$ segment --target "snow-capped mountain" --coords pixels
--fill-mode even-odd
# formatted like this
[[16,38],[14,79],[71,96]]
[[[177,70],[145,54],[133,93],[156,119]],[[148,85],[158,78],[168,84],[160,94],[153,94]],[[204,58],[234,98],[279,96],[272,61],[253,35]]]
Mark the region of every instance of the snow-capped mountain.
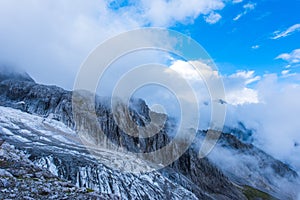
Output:
[[[132,169],[151,168],[148,162],[125,153],[105,148],[97,150],[97,159],[86,149],[76,131],[80,127],[93,136],[97,137],[97,144],[106,145],[106,140],[97,136],[97,130],[83,118],[75,122],[72,112],[72,92],[64,90],[58,87],[37,84],[27,74],[10,73],[6,76],[4,72],[0,76],[0,136],[2,140],[20,150],[24,151],[30,161],[36,166],[49,171],[56,177],[64,180],[68,180],[78,187],[88,188],[101,194],[108,194],[124,199],[242,199],[261,198],[296,199],[299,186],[299,178],[296,172],[283,163],[273,158],[251,144],[245,144],[232,135],[223,134],[217,146],[208,158],[199,159],[197,154],[199,145],[207,132],[199,130],[196,141],[180,158],[170,165],[160,170],[147,173],[126,173],[116,169],[122,167]],[[108,139],[118,146],[125,148],[132,152],[149,152],[157,150],[169,143],[172,138],[169,133],[174,125],[172,120],[168,119],[163,129],[156,135],[147,139],[133,137],[123,132],[118,126],[112,114],[109,104],[109,98],[96,97],[96,110],[98,122]],[[143,100],[134,100],[130,108],[132,117],[137,124],[143,125],[148,123],[150,110]],[[124,159],[129,161],[130,165],[124,166]],[[85,111],[81,110],[81,116],[85,116]]]

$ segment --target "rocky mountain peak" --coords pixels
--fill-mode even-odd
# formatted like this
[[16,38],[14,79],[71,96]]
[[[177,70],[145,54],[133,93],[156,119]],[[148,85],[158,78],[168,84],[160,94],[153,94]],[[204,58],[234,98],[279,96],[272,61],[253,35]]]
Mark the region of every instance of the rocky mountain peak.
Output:
[[[96,145],[103,147],[109,147],[109,141],[118,147],[134,153],[147,152],[152,152],[165,146],[172,140],[171,132],[176,123],[167,118],[165,125],[157,135],[149,138],[141,138],[130,136],[119,126],[118,119],[114,117],[109,103],[111,99],[96,96],[94,106],[81,107],[89,102],[85,100],[85,94],[75,99],[79,105],[77,111],[72,105],[72,96],[78,92],[66,91],[55,86],[48,86],[35,83],[30,76],[4,70],[0,84],[0,138],[20,149],[26,151],[30,160],[37,165],[48,170],[60,178],[70,181],[76,186],[90,188],[98,192],[119,196],[123,199],[181,199],[185,197],[189,199],[247,199],[248,192],[257,194],[258,190],[264,192],[280,199],[293,199],[297,194],[292,193],[298,186],[298,175],[286,165],[268,155],[264,152],[250,144],[245,144],[242,138],[235,136],[241,133],[230,128],[228,132],[233,134],[222,134],[219,142],[209,158],[199,159],[197,152],[206,131],[199,131],[193,145],[177,160],[161,170],[143,174],[123,173],[114,166],[122,166],[131,168],[148,167],[149,162],[144,162],[126,153],[116,152],[111,149],[99,149],[99,160],[95,160],[86,150],[81,143],[77,132],[81,130],[94,140]],[[129,116],[136,125],[143,127],[149,124],[152,112],[142,99],[134,99],[129,102]],[[88,120],[90,107],[96,112],[96,120]],[[282,185],[291,186],[292,189],[283,191]],[[123,165],[124,158],[129,159],[129,166]],[[99,134],[99,126],[104,134]],[[126,119],[123,115],[122,119],[126,124]],[[242,133],[245,131],[241,123]]]
[[4,66],[0,66],[0,82],[4,81],[5,80],[15,80],[22,81],[35,82],[26,72],[21,69],[20,69],[13,67]]

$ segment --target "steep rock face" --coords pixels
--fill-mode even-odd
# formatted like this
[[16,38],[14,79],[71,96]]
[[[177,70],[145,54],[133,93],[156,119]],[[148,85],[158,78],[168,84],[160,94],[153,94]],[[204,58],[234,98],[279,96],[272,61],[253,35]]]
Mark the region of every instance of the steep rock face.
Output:
[[[26,81],[5,80],[0,83],[0,97],[1,101],[0,105],[13,107],[29,113],[33,113],[45,117],[50,116],[61,121],[68,126],[74,129],[75,125],[72,114],[71,99],[72,93],[53,86],[45,86]],[[202,198],[208,194],[213,198],[214,196],[219,198],[230,199],[245,199],[241,191],[236,188],[224,175],[206,159],[198,159],[194,151],[191,149],[172,165],[165,169],[163,174],[167,177],[173,178],[173,181],[185,188],[191,189],[197,196],[198,198]],[[102,105],[101,100],[96,103],[96,111],[101,128],[109,139],[116,144],[125,148],[132,152],[150,152],[159,149],[169,143],[170,139],[167,133],[167,130],[170,123],[166,123],[166,127],[153,137],[146,139],[141,139],[129,136],[122,131],[115,122],[112,114],[106,103]],[[135,102],[135,109],[132,109],[132,117],[139,123],[147,123],[149,110],[143,101]],[[88,133],[95,133],[95,127],[88,122],[83,117],[76,126],[83,126]],[[183,179],[177,179],[173,177],[174,172],[182,175]],[[96,135],[98,142],[103,142]],[[69,162],[64,163],[69,164]]]
[[[199,144],[194,143],[190,149],[180,158],[169,166],[158,172],[170,181],[181,186],[194,194],[201,199],[243,199],[245,198],[240,190],[231,183],[231,181],[239,185],[249,185],[253,187],[269,193],[279,198],[286,198],[292,199],[297,194],[290,194],[286,191],[282,191],[276,182],[281,182],[284,184],[293,184],[297,186],[298,175],[286,165],[274,159],[252,145],[241,142],[231,135],[223,133],[218,145],[223,148],[217,153],[224,156],[214,158],[212,155],[207,159],[198,159],[197,155]],[[30,113],[36,114],[40,116],[58,120],[62,122],[71,128],[82,127],[95,141],[98,144],[106,145],[106,140],[98,135],[97,131],[98,122],[106,137],[116,145],[123,147],[132,152],[151,152],[159,149],[169,143],[172,139],[170,132],[174,129],[174,125],[169,118],[164,127],[159,133],[152,137],[147,139],[139,139],[126,134],[117,124],[111,110],[109,98],[96,97],[96,102],[95,109],[97,116],[97,123],[93,125],[86,114],[87,110],[82,109],[79,114],[78,120],[76,123],[72,114],[72,92],[66,91],[60,88],[53,86],[46,86],[37,84],[31,81],[21,81],[6,79],[0,83],[0,105],[12,107]],[[88,165],[86,161],[82,163],[75,161],[76,157],[70,160],[65,156],[61,156],[52,152],[41,155],[35,153],[33,148],[31,158],[41,165],[50,169],[54,167],[58,169],[57,175],[65,178],[80,186],[92,186],[97,188],[97,184],[103,185],[107,184],[116,187],[124,182],[127,178],[119,180],[103,178],[113,176],[109,170],[102,176],[91,172],[97,171],[100,172],[103,168],[99,169],[96,165]],[[132,100],[130,103],[131,109],[129,110],[131,119],[136,124],[144,126],[150,123],[150,110],[143,100]],[[229,150],[233,151],[237,157],[247,157],[248,160],[241,160],[235,165],[228,168],[224,162],[227,162],[225,153]],[[135,195],[141,197],[139,193],[118,188],[114,191],[121,191],[122,195],[127,198],[131,198],[130,193]],[[51,165],[42,164],[53,155],[56,154]],[[271,169],[272,173],[267,172],[263,169]],[[107,189],[99,188],[106,192],[112,189]],[[255,162],[248,163],[249,159],[255,160]],[[84,105],[83,108],[88,108],[88,105]],[[95,177],[93,178],[82,178],[84,177]],[[217,168],[212,163],[217,164]],[[281,181],[286,179],[286,183]],[[141,185],[146,183],[139,182]],[[270,173],[272,177],[270,180]],[[80,177],[79,179],[73,177]],[[101,182],[102,179],[106,181]]]
[[[178,191],[190,191],[199,199],[241,199],[245,198],[239,189],[233,185],[231,181],[239,185],[249,185],[273,195],[281,199],[293,199],[296,195],[292,190],[299,186],[298,175],[286,165],[266,154],[252,145],[244,143],[229,134],[222,134],[218,146],[208,159],[198,159],[197,154],[200,144],[196,141],[183,156],[169,166],[156,173],[164,176],[169,184],[166,189],[161,183],[151,191],[144,188],[153,188],[150,183],[146,183],[138,177],[131,175],[125,178],[117,179],[121,174],[108,168],[104,165],[99,168],[98,164],[92,163],[76,156],[68,158],[67,154],[57,153],[53,151],[49,152],[42,150],[42,154],[34,148],[30,149],[31,159],[41,166],[45,167],[59,176],[68,179],[79,186],[92,187],[103,192],[112,192],[121,195],[125,198],[140,198],[157,194],[157,198],[167,197],[164,192],[173,188]],[[5,79],[0,84],[0,105],[7,106],[21,110],[25,112],[60,121],[72,129],[82,126],[87,133],[94,138],[96,143],[105,145],[107,138],[117,146],[121,146],[132,152],[151,152],[161,148],[173,140],[170,136],[175,126],[172,121],[168,118],[163,129],[153,137],[146,139],[136,138],[126,134],[117,124],[111,110],[109,98],[96,97],[96,106],[97,122],[91,123],[86,114],[89,110],[88,106],[82,106],[87,110],[81,109],[76,123],[72,111],[72,92],[66,91],[55,86],[46,86],[37,84],[31,81],[22,81],[15,79]],[[136,124],[144,126],[150,123],[149,113],[151,112],[143,100],[138,99],[130,101],[130,118]],[[125,184],[129,180],[144,185],[140,190],[145,192],[144,197],[136,188],[142,187],[136,184],[133,189],[127,190],[131,185]],[[296,185],[291,190],[282,191],[282,185]],[[97,133],[99,123],[106,137],[100,137]],[[148,174],[143,176],[153,181],[156,175]],[[238,137],[244,141],[242,131],[235,130],[235,133],[241,133]],[[197,137],[201,139],[206,132],[201,132]],[[175,194],[172,198],[180,198]],[[228,159],[232,164],[228,165]],[[162,186],[166,190],[161,190]],[[249,134],[247,134],[247,142]]]
[[[169,167],[161,170],[164,175],[173,181],[180,180],[183,182],[186,180],[193,183],[193,187],[188,190],[193,191],[196,195],[199,190],[211,194],[212,197],[218,199],[244,199],[244,198],[240,191],[235,187],[233,187],[232,183],[225,177],[223,173],[218,170],[207,158],[199,159],[198,155],[194,149],[190,148],[186,153],[181,156],[178,160],[171,164],[170,168],[175,172],[180,173],[180,175],[172,173],[172,171],[168,171]],[[181,180],[181,174],[186,179],[184,180]],[[202,200],[201,194],[197,196]],[[192,185],[187,184],[188,188]]]
[[10,80],[5,80],[0,83],[0,97],[2,106],[8,106],[14,108],[19,109],[26,112],[36,114],[44,117],[48,117],[51,114],[53,118],[63,122],[70,127],[74,127],[72,112],[72,107],[71,103],[72,93],[55,86],[46,86],[37,84],[33,82],[25,81],[14,80],[8,79]]

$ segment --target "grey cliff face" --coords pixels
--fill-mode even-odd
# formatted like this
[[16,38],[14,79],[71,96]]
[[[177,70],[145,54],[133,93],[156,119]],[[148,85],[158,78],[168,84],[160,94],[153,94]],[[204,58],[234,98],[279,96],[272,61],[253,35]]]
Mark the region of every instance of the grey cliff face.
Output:
[[[255,178],[250,179],[243,174],[236,174],[221,166],[219,162],[212,158],[199,159],[197,156],[198,140],[177,160],[167,167],[158,171],[144,174],[123,173],[105,165],[105,160],[110,160],[112,155],[117,160],[125,159],[116,153],[103,151],[99,153],[101,158],[96,161],[82,145],[75,131],[82,127],[85,132],[91,136],[97,145],[107,145],[107,140],[99,135],[97,125],[99,125],[108,139],[118,146],[123,147],[131,152],[151,152],[163,147],[172,140],[171,133],[175,125],[169,117],[162,130],[154,136],[146,139],[133,137],[125,133],[116,122],[111,110],[109,98],[95,97],[95,108],[98,122],[91,123],[87,114],[89,110],[80,109],[80,112],[75,112],[78,120],[75,122],[72,110],[72,92],[53,86],[40,85],[31,80],[5,77],[0,82],[0,106],[21,110],[25,117],[33,115],[40,119],[46,119],[52,121],[47,124],[42,120],[38,124],[38,128],[30,128],[26,123],[16,120],[12,123],[18,128],[14,129],[5,121],[0,121],[1,135],[4,139],[18,148],[23,149],[30,155],[29,159],[38,166],[49,170],[58,177],[71,181],[76,186],[90,188],[101,193],[111,194],[119,196],[123,199],[225,199],[246,199],[241,189],[242,185],[248,185],[264,191],[269,192],[268,187],[259,184]],[[238,151],[242,155],[248,154],[255,158],[260,157],[260,166],[270,164],[272,168],[281,177],[289,176],[291,180],[298,179],[297,174],[284,164],[268,156],[258,149],[243,143],[231,136],[223,135],[220,141],[220,146]],[[143,100],[135,99],[130,102],[130,116],[137,125],[142,126],[149,124],[151,111]],[[51,134],[65,132],[57,130],[52,124],[57,122],[65,125],[75,135],[71,137],[77,142],[70,144],[49,135],[42,135],[46,132]],[[14,138],[24,137],[28,142],[24,143]],[[243,163],[239,169],[244,171],[247,163]],[[131,167],[139,167],[134,159]],[[32,135],[25,135],[23,130],[28,130]],[[273,182],[269,181],[267,186],[275,187]],[[272,190],[275,197],[281,191]],[[203,137],[204,132],[199,134],[199,138]],[[4,130],[10,130],[7,135]],[[252,170],[259,170],[253,166]],[[43,145],[33,145],[39,143]],[[289,195],[284,193],[284,197]]]

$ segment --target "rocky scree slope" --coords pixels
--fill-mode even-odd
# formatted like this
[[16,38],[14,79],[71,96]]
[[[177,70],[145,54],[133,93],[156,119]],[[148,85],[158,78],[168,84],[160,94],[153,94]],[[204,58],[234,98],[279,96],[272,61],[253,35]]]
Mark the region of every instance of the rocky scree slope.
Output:
[[75,185],[54,175],[47,170],[39,167],[30,160],[27,157],[25,152],[15,149],[13,146],[5,142],[0,147],[0,199],[12,199],[21,200],[25,199],[29,200],[38,199],[62,199],[79,200],[83,199],[90,200],[100,200],[121,199],[118,197],[113,195],[97,193],[90,189],[76,187]]

